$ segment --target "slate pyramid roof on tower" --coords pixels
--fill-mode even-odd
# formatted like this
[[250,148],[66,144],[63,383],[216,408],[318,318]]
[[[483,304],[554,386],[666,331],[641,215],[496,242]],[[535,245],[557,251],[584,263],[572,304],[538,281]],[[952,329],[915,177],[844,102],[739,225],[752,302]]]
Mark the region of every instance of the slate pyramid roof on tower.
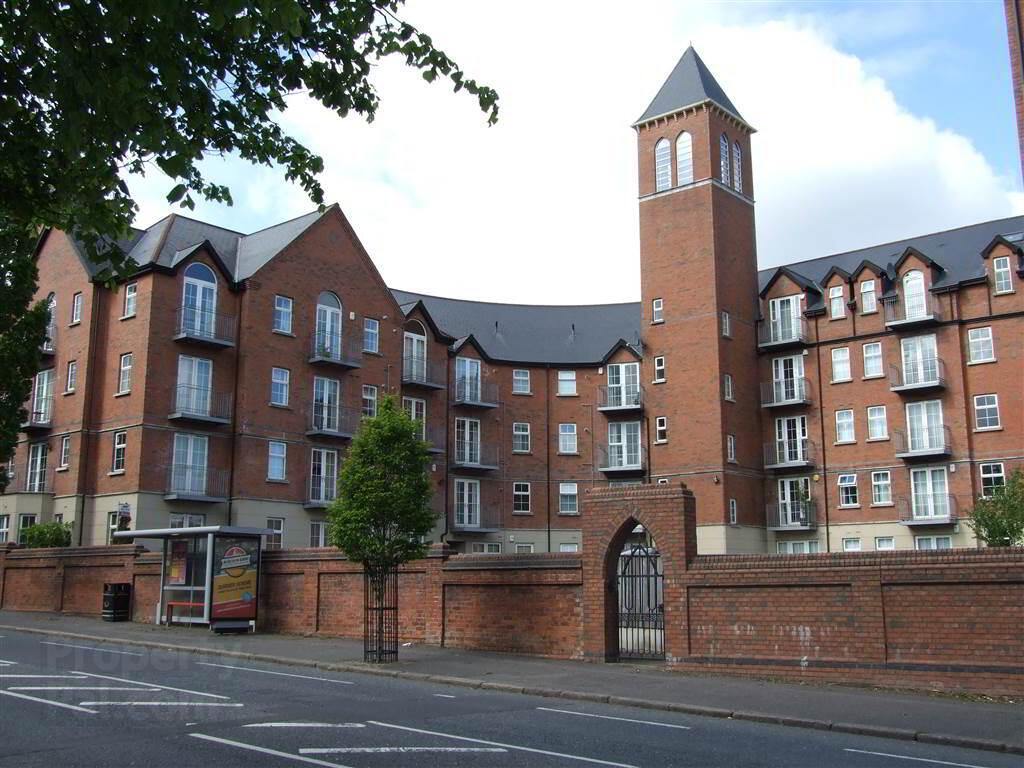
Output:
[[741,120],[743,118],[691,44],[683,54],[663,85],[644,113],[634,124],[638,125],[657,117],[673,113],[683,108],[702,103],[709,100]]

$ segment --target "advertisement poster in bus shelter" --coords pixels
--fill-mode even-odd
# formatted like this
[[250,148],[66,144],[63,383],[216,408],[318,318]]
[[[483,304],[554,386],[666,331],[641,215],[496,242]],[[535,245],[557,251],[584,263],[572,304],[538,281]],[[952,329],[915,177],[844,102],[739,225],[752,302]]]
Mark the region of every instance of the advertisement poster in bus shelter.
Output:
[[168,571],[166,583],[170,585],[182,585],[186,584],[187,563],[188,549],[189,541],[182,539],[178,539],[170,541],[170,555],[168,563]]
[[211,619],[256,619],[257,575],[260,541],[258,537],[248,538],[224,536],[216,536],[214,546],[214,553],[211,614]]

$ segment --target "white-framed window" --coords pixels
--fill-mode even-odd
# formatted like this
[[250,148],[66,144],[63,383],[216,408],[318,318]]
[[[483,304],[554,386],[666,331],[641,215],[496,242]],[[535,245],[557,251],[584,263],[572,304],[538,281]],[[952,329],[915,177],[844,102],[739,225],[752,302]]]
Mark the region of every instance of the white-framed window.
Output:
[[662,298],[656,298],[652,300],[652,308],[651,323],[662,323],[664,320],[664,302]]
[[859,497],[856,474],[840,474],[838,478],[839,502],[839,507],[854,507],[859,506]]
[[531,514],[531,484],[528,482],[513,482],[513,514]]
[[275,295],[274,300],[274,306],[272,330],[275,331],[288,334],[292,333],[293,307],[293,300],[289,297],[281,295]]
[[861,552],[861,539],[854,537],[842,538],[842,546],[844,552]]
[[993,259],[993,269],[995,294],[1013,292],[1012,275],[1010,261],[1009,257],[1004,256]]
[[854,411],[851,409],[844,409],[835,411],[836,431],[836,443],[848,443],[855,442]]
[[998,405],[998,396],[995,394],[974,395],[974,405],[976,425],[977,430],[998,429],[1000,426],[1000,419]]
[[136,315],[137,307],[137,299],[138,287],[136,283],[127,283],[124,288],[123,300],[122,319],[133,317]]
[[119,531],[120,527],[120,516],[118,511],[108,512],[108,522],[106,534],[106,544],[110,545],[115,543],[113,536],[113,534]]
[[734,401],[733,379],[731,374],[726,373],[723,377],[724,398],[729,401]]
[[328,503],[334,501],[337,495],[338,467],[338,455],[336,450],[331,449],[313,448],[311,452],[310,469],[310,483],[309,500],[318,503]]
[[737,500],[731,497],[728,501],[728,509],[729,525],[736,525],[738,518],[738,509]]
[[777,541],[777,552],[780,554],[804,554],[817,553],[819,550],[819,542],[816,540],[802,540],[798,541]]
[[54,369],[47,369],[37,373],[34,381],[31,420],[36,423],[43,424],[49,424],[53,416],[53,395],[56,377]]
[[731,434],[726,434],[726,454],[728,462],[736,462],[736,443],[735,436]]
[[568,482],[566,483],[559,483],[559,514],[568,515],[575,515],[579,513],[578,504],[578,484],[574,482]]
[[84,300],[83,294],[79,292],[74,293],[72,301],[71,325],[81,323]]
[[482,368],[481,361],[475,358],[463,357],[456,357],[456,396],[458,400],[469,402],[480,402],[482,397]]
[[184,355],[178,355],[177,386],[175,401],[175,410],[179,412],[206,416],[210,414],[211,408],[213,360]]
[[118,394],[130,393],[132,386],[133,353],[125,353],[120,356],[119,365]]
[[723,310],[720,315],[721,325],[721,332],[723,337],[731,338],[731,318],[729,312]]
[[942,447],[945,442],[945,435],[943,425],[942,405],[940,400],[911,402],[906,405],[906,419],[909,436],[909,445],[910,451],[919,451],[930,450]]
[[915,549],[920,550],[948,550],[952,548],[952,537],[948,536],[915,536]]
[[37,524],[38,519],[36,514],[19,514],[19,523],[18,538],[20,542],[22,534],[29,528]]
[[9,542],[10,538],[10,515],[4,514],[0,516],[0,544]]
[[845,317],[845,288],[841,285],[829,287],[829,309],[831,318],[836,319]]
[[559,543],[559,552],[564,553],[579,553],[579,544],[574,542],[570,543]]
[[213,270],[203,263],[194,262],[185,268],[179,331],[189,335],[205,338],[214,338],[217,330],[217,280]]
[[312,548],[323,548],[327,546],[327,523],[324,521],[310,521],[310,535],[309,546]]
[[877,440],[888,438],[886,406],[868,406],[867,410],[868,440]]
[[892,503],[891,477],[890,471],[886,470],[880,470],[871,472],[872,492],[872,505],[888,505]]
[[169,514],[169,528],[182,528],[201,527],[205,525],[205,514],[176,513]]
[[654,152],[655,170],[655,192],[665,191],[671,187],[671,144],[667,139],[662,138],[656,143]]
[[655,426],[655,443],[666,443],[668,439],[667,416],[660,416],[656,417]]
[[455,526],[466,528],[480,528],[480,488],[479,481],[471,479],[455,478]]
[[575,423],[561,423],[559,426],[559,453],[566,454],[573,454],[578,453],[577,426]]
[[529,453],[531,449],[531,441],[530,424],[522,422],[513,422],[513,441],[512,450],[516,453]]
[[834,383],[849,381],[851,380],[851,371],[849,349],[848,347],[838,347],[831,350],[832,375],[831,380]]
[[883,367],[882,346],[880,342],[863,344],[863,354],[864,378],[873,378],[883,376],[884,372]]
[[265,549],[270,550],[277,550],[283,548],[283,535],[285,520],[279,517],[268,517],[266,520],[266,528],[274,532],[266,535]]
[[77,361],[73,360],[68,362],[67,368],[65,392],[73,392],[76,390],[77,382]]
[[471,548],[473,554],[483,554],[494,555],[501,554],[501,542],[473,542]]
[[61,439],[61,443],[59,455],[59,462],[58,467],[62,469],[67,469],[70,465],[72,442],[72,437],[69,435],[64,435]]
[[514,369],[512,379],[512,392],[515,394],[531,394],[531,378],[529,369]]
[[720,170],[721,180],[726,186],[730,186],[730,143],[728,137],[723,133],[720,137]]
[[561,396],[572,395],[577,395],[576,382],[576,371],[559,370],[557,374],[557,394]]
[[403,408],[412,421],[417,423],[419,430],[419,438],[426,441],[426,400],[418,398],[403,397],[402,402]]
[[913,319],[927,317],[929,310],[928,303],[926,297],[926,288],[923,274],[916,269],[905,274],[902,281],[903,289],[904,315],[905,319]]
[[1000,489],[1005,487],[1005,479],[1004,466],[1002,462],[996,462],[994,463],[980,463],[981,494],[981,498],[990,498]]
[[733,187],[738,192],[742,192],[742,150],[738,141],[733,143],[733,166],[732,170],[733,180]]
[[374,385],[364,385],[362,387],[362,414],[363,418],[374,418],[377,414],[377,387]]
[[372,353],[379,353],[379,320],[372,318],[364,318],[363,339],[363,350]]
[[677,185],[681,186],[693,183],[692,137],[689,133],[684,131],[676,138]]
[[534,543],[515,543],[515,554],[532,554],[534,551]]
[[114,433],[113,438],[113,444],[111,472],[123,472],[125,469],[126,457],[127,431],[119,431]]
[[455,420],[456,433],[455,458],[457,463],[479,465],[481,461],[481,425],[478,419],[460,417]]
[[948,492],[948,480],[946,466],[916,469],[912,469],[910,473],[911,487],[911,512],[914,519],[932,520],[936,519],[949,520],[951,510]]
[[653,381],[656,383],[665,381],[666,377],[666,364],[664,356],[656,356],[654,359],[654,377]]
[[289,403],[290,379],[290,371],[284,368],[272,367],[270,404],[277,406],[287,406]]
[[895,549],[894,538],[891,536],[883,536],[879,537],[875,537],[874,542],[876,551],[891,551]]
[[875,279],[862,281],[860,284],[861,306],[861,314],[867,314],[877,312],[877,298],[875,284]]
[[285,442],[273,441],[268,441],[268,459],[267,480],[282,481],[286,480],[287,474],[287,445]]
[[991,327],[970,328],[968,332],[969,348],[969,362],[974,363],[995,361],[993,336]]

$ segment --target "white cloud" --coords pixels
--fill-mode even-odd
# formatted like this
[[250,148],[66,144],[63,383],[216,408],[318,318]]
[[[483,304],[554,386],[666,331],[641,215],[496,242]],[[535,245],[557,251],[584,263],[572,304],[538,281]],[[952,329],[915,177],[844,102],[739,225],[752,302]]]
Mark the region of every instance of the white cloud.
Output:
[[[562,3],[493,5],[445,3],[410,7],[411,20],[423,27],[476,78],[500,90],[500,124],[489,129],[472,99],[438,84],[431,86],[396,62],[382,64],[374,75],[383,103],[375,123],[338,119],[307,99],[296,99],[284,118],[287,128],[325,157],[327,199],[339,201],[389,285],[428,293],[505,301],[560,303],[635,300],[639,292],[635,143],[629,124],[641,113],[691,39],[743,115],[758,129],[753,146],[759,253],[762,267],[1021,212],[1024,204],[1011,179],[1000,179],[970,142],[906,111],[864,63],[837,50],[835,33],[802,17],[769,22],[740,16],[729,6],[659,4],[571,5]],[[228,161],[222,165],[237,200],[234,209],[200,204],[197,217],[249,231],[309,210],[304,194],[275,171]],[[146,225],[166,212],[166,183],[149,180],[138,186],[144,207],[138,222]]]

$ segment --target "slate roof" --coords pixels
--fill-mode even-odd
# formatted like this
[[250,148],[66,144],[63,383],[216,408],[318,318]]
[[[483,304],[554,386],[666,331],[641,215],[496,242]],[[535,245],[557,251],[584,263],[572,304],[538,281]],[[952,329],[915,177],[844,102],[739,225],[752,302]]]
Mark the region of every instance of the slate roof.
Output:
[[639,124],[659,116],[669,114],[682,108],[710,100],[738,118],[743,119],[739,112],[691,45],[686,50],[644,113],[635,123]]

